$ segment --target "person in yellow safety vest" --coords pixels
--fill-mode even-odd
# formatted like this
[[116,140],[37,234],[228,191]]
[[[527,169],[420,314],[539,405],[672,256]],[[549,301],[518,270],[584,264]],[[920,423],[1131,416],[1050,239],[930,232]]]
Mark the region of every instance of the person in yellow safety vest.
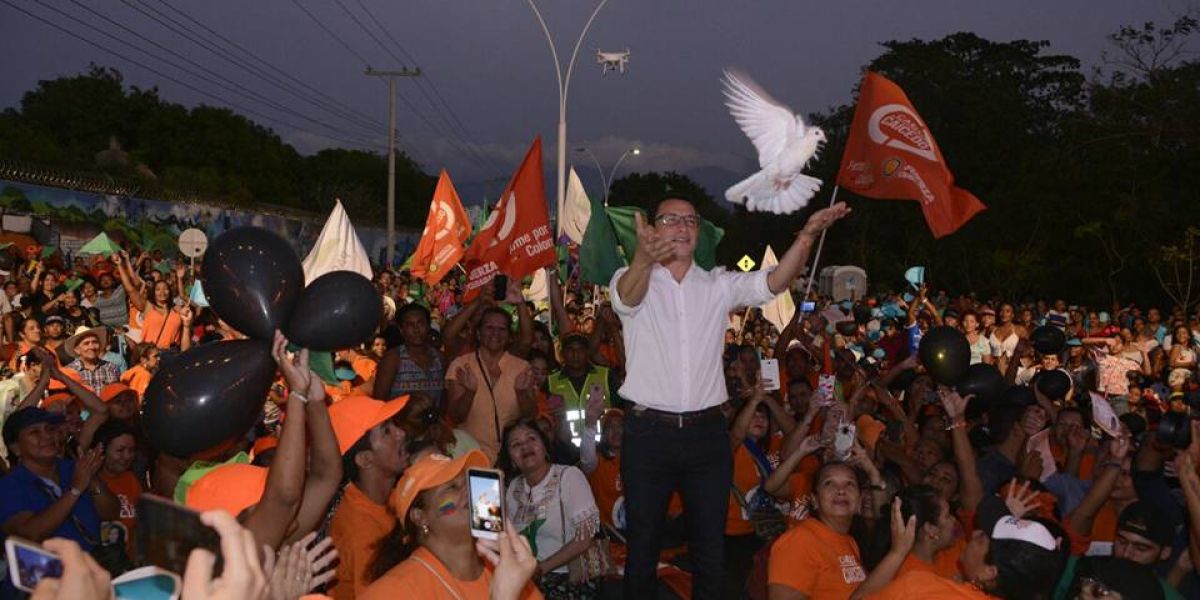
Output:
[[563,364],[561,369],[551,374],[548,380],[549,393],[561,396],[564,400],[566,415],[571,430],[572,440],[578,447],[583,430],[583,424],[588,395],[593,386],[598,386],[603,394],[605,408],[614,407],[615,394],[619,386],[614,372],[608,368],[592,364],[589,359],[589,340],[585,335],[578,333],[570,333],[562,341]]

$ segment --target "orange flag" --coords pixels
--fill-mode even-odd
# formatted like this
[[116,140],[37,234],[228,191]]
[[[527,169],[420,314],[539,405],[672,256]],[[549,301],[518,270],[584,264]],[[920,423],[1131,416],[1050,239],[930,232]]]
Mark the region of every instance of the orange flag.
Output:
[[541,140],[539,135],[533,143],[519,168],[503,192],[499,203],[477,235],[463,258],[468,277],[464,297],[464,301],[470,301],[500,272],[511,278],[522,278],[539,268],[555,264],[556,258],[553,233],[550,229],[543,177]]
[[889,80],[875,73],[867,72],[861,85],[858,101],[838,176],[838,185],[863,196],[879,199],[919,200],[928,225],[936,239],[954,232],[977,213],[987,208],[971,193],[954,185],[954,179],[935,140],[901,88]]
[[471,233],[470,219],[465,210],[447,172],[443,168],[434,192],[426,224],[420,241],[410,261],[410,271],[413,276],[423,279],[430,285],[438,283],[458,262],[465,252],[465,244]]

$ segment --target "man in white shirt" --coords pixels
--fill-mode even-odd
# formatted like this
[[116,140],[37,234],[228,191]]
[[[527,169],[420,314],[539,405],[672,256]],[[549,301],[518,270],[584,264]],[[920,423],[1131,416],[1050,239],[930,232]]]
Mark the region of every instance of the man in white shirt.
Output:
[[618,394],[631,405],[624,424],[621,476],[625,499],[628,553],[624,577],[625,598],[653,598],[656,594],[656,569],[669,497],[678,489],[683,499],[693,571],[694,598],[720,598],[724,593],[724,522],[730,496],[732,466],[727,419],[722,409],[727,399],[721,357],[728,313],[735,308],[764,304],[787,289],[807,263],[812,245],[822,231],[851,211],[842,203],[813,214],[774,270],[739,274],[719,269],[705,271],[692,262],[699,231],[699,216],[688,201],[670,197],[657,204],[652,226],[636,213],[638,246],[630,266],[616,271],[610,286],[613,308],[623,322],[627,376]]

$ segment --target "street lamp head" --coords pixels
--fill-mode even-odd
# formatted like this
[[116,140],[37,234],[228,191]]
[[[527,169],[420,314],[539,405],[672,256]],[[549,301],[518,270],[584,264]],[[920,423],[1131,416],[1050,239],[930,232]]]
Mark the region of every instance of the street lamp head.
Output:
[[586,152],[587,150],[587,148],[583,147],[579,147],[574,150],[577,152]]
[[632,149],[632,154],[636,156],[639,155],[640,155],[641,151],[640,148],[636,148],[636,147]]

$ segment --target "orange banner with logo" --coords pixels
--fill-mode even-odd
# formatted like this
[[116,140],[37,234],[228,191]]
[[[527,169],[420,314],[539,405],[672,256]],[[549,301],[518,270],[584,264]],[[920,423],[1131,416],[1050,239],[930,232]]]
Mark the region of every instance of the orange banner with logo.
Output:
[[878,199],[916,200],[920,203],[927,223],[936,239],[954,232],[977,213],[987,208],[973,194],[954,185],[954,179],[933,136],[901,88],[891,81],[875,73],[867,72],[860,87],[859,97],[838,176],[838,185],[863,196]]
[[436,284],[456,265],[464,254],[466,241],[470,237],[471,229],[470,220],[453,185],[447,172],[443,168],[434,192],[426,224],[419,243],[410,261],[410,271],[413,276],[424,280],[429,284]]
[[464,297],[464,301],[470,301],[500,272],[511,278],[522,278],[540,268],[555,264],[556,258],[553,233],[550,227],[544,183],[540,135],[533,143],[519,168],[503,192],[500,201],[476,236],[462,260],[468,276]]

